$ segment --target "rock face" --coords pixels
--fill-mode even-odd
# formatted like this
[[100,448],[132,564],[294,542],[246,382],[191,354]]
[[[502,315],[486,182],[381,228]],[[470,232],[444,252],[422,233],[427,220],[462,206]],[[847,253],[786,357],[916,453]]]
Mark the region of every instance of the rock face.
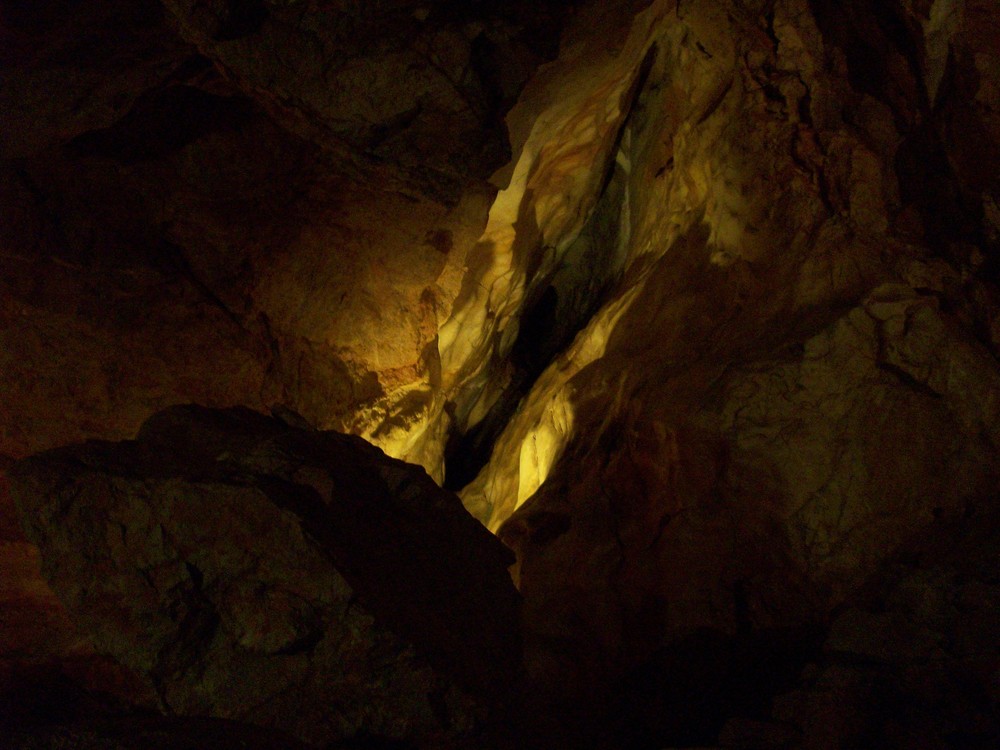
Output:
[[535,69],[557,52],[559,34],[570,8],[559,2],[474,3],[434,2],[141,2],[49,0],[3,9],[4,85],[0,107],[12,116],[0,145],[0,203],[3,207],[0,378],[12,409],[0,428],[0,453],[14,457],[87,437],[127,438],[152,413],[172,403],[242,404],[261,409],[284,402],[320,427],[354,431],[402,456],[438,381],[437,333],[460,289],[466,254],[482,231],[496,189],[487,178],[508,160],[504,116]]
[[[44,0],[0,9],[0,109],[6,116],[0,143],[0,304],[0,472],[10,459],[89,438],[130,439],[146,418],[171,404],[243,405],[265,412],[275,403],[289,405],[317,427],[361,434],[398,457],[407,454],[439,383],[436,335],[461,287],[466,254],[481,234],[496,188],[485,179],[507,159],[503,117],[531,73],[555,52],[568,9],[559,3],[371,3],[341,2],[161,3],[156,0]],[[82,658],[85,648],[37,574],[37,552],[13,536],[0,552],[0,596],[7,605],[0,623],[0,662]],[[439,477],[443,442],[413,455]],[[0,481],[0,529],[17,528]],[[51,628],[20,627],[43,618]]]
[[297,428],[246,410],[215,411],[178,406],[149,419],[133,443],[92,443],[50,451],[18,463],[9,478],[28,537],[42,549],[46,578],[96,648],[145,678],[166,713],[243,720],[283,730],[306,741],[319,743],[367,737],[410,741],[419,746],[442,747],[481,730],[488,712],[511,698],[520,667],[518,596],[507,574],[509,552],[464,511],[455,496],[438,488],[421,469],[392,460],[358,438]]
[[725,748],[800,748],[807,750],[847,747],[937,748],[992,748],[1000,741],[1000,650],[995,635],[1000,627],[1000,583],[996,574],[1000,564],[1000,527],[994,508],[978,508],[962,519],[940,519],[876,572],[856,599],[835,618],[823,647],[804,671],[796,689],[777,695],[766,720],[732,720],[722,730],[719,743]]
[[[506,161],[508,149],[501,116],[514,102],[526,80],[542,60],[555,54],[565,4],[549,0],[498,4],[438,2],[420,3],[409,0],[392,0],[370,7],[354,2],[216,2],[207,4],[185,0],[166,0],[181,35],[226,69],[246,91],[257,92],[282,121],[311,139],[352,159],[387,164],[396,176],[427,194],[455,202],[470,179],[486,179]],[[283,51],[279,56],[260,56],[260,47]]]
[[[996,54],[981,51],[988,23],[979,5],[945,22],[946,2],[923,20],[948,35],[954,75],[969,82],[969,105],[956,106],[950,78],[930,97],[933,64],[923,51],[922,10],[872,13],[861,4],[782,1],[774,3],[654,3],[635,17],[624,48],[635,86],[616,119],[620,137],[603,141],[607,180],[583,200],[597,226],[542,245],[544,254],[522,265],[523,289],[492,308],[508,310],[508,334],[485,344],[517,380],[517,352],[545,350],[547,336],[557,336],[574,294],[596,294],[595,311],[505,415],[489,461],[461,494],[468,507],[517,551],[519,586],[526,600],[530,666],[557,702],[602,704],[601,695],[566,696],[566,684],[609,687],[652,657],[709,631],[721,639],[825,623],[882,563],[940,517],[951,519],[996,502],[1000,453],[996,274],[990,269],[998,251],[987,216],[996,186],[966,172],[946,135],[959,118],[972,117],[990,160],[996,104],[987,81],[996,80]],[[577,240],[600,238],[608,281],[592,290],[570,283]],[[527,189],[520,208],[542,228],[558,212]],[[541,150],[532,168],[536,180],[547,174],[554,151]],[[534,225],[521,217],[512,244]],[[492,376],[479,399],[497,398]]]
[[[881,613],[867,589],[920,539],[996,505],[1000,481],[1000,12],[995,0],[585,0],[570,2],[116,0],[47,0],[3,10],[0,108],[15,113],[0,145],[0,455],[0,469],[31,453],[89,438],[129,439],[149,415],[175,403],[293,409],[314,427],[354,434],[426,470],[517,553],[532,711],[576,732],[547,744],[620,746],[628,721],[645,728],[636,746],[756,742],[751,724],[726,723],[740,706],[775,745],[783,740],[769,702],[836,666],[843,633]],[[0,662],[91,660],[90,648],[38,575],[39,554],[17,528],[0,487]]]

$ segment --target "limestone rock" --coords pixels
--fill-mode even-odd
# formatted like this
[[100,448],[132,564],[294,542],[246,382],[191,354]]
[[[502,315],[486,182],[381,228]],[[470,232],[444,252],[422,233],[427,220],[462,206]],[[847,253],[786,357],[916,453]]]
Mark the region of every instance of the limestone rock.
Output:
[[[831,660],[879,660],[884,671],[934,649],[937,630],[858,600],[859,589],[916,535],[995,501],[1000,461],[998,356],[1000,352],[1000,7],[992,0],[636,0],[512,3],[302,0],[144,2],[40,0],[37,15],[3,10],[3,109],[15,113],[0,153],[0,358],[0,454],[14,458],[86,438],[128,438],[149,414],[177,402],[292,409],[309,425],[357,434],[459,490],[468,509],[518,551],[516,577],[525,599],[533,714],[573,726],[578,742],[614,746],[612,713],[636,695],[650,744],[794,745],[800,735],[756,705],[749,716],[731,716],[738,691],[778,694],[790,686],[736,679],[719,692],[724,668],[677,680],[704,656],[751,676],[778,642],[831,625]],[[2,626],[22,655],[80,657],[83,641],[38,576],[36,551],[13,532],[0,552],[0,597],[17,605]],[[674,684],[723,696],[697,733],[681,734],[691,703]],[[781,671],[784,678],[818,655],[816,644],[791,649]],[[841,663],[827,675],[832,685],[869,679]],[[902,653],[885,649],[871,632],[902,640]],[[705,727],[731,718],[726,734]]]
[[[172,13],[153,0],[136,3],[43,1],[28,10],[5,9],[3,110],[11,113],[0,170],[0,201],[7,219],[0,230],[0,381],[13,409],[0,427],[0,452],[16,456],[90,437],[125,439],[152,413],[175,402],[262,409],[284,402],[318,426],[362,434],[395,455],[409,455],[440,379],[436,335],[461,287],[466,254],[481,233],[495,189],[486,178],[503,163],[507,143],[502,118],[532,71],[555,52],[568,9],[559,4],[516,3],[494,10],[480,4],[455,15],[438,5],[323,3],[169,3]],[[433,446],[417,458],[440,478],[440,449]],[[178,29],[201,45],[205,54],[176,35]]]
[[314,141],[364,164],[389,163],[402,183],[416,187],[421,193],[455,203],[469,179],[486,179],[507,160],[508,147],[501,118],[538,64],[555,53],[566,7],[560,2],[517,2],[487,7],[477,3],[464,7],[438,0],[419,4],[407,0],[372,4],[345,2],[192,2],[188,0],[168,0],[165,4],[175,16],[180,33],[226,69],[248,91],[270,104],[277,116]]
[[3,25],[0,34],[3,44],[0,62],[4,69],[4,85],[0,91],[0,109],[5,115],[5,128],[0,140],[0,159],[24,157],[88,131],[107,127],[126,114],[141,94],[181,70],[197,51],[175,35],[163,34],[164,7],[156,0],[103,0],[87,3],[45,0],[30,4],[10,4],[3,9]]
[[[411,184],[398,163],[360,174],[354,154],[330,149],[328,140],[303,138],[270,96],[241,89],[167,24],[171,16],[154,0],[139,3],[47,1],[3,8],[0,105],[6,115],[0,176],[0,389],[6,394],[0,428],[0,454],[14,458],[88,438],[130,438],[149,415],[172,404],[194,402],[218,408],[240,404],[262,411],[286,403],[316,426],[360,433],[399,456],[420,426],[437,374],[435,336],[460,285],[466,250],[480,233],[495,188],[457,168],[463,187],[451,205]],[[73,660],[80,641],[30,565],[37,553],[20,540],[0,550],[3,573],[18,600],[16,620],[50,622],[51,628],[23,628],[0,648],[4,658],[54,652],[58,643]],[[547,53],[555,38],[544,33],[523,48],[525,69],[499,68],[504,101],[513,100],[518,84]],[[475,115],[498,147],[501,109]],[[446,150],[461,140],[425,137],[434,124],[423,123],[422,147]],[[528,10],[523,29],[561,20]],[[472,47],[489,47],[488,36],[505,49],[497,34],[517,33],[495,27]],[[8,503],[0,501],[0,527],[15,526]],[[441,451],[431,450],[426,465],[435,471]],[[453,23],[439,17],[428,30]]]
[[41,548],[45,577],[99,652],[108,654],[149,681],[166,713],[236,719],[281,729],[307,741],[324,742],[368,735],[437,747],[480,729],[488,711],[509,697],[520,666],[517,595],[507,574],[508,552],[466,513],[454,496],[436,487],[421,469],[392,460],[357,438],[300,429],[246,410],[215,411],[179,406],[150,418],[134,443],[92,443],[49,451],[14,465],[9,478],[28,537]]
[[800,741],[786,746],[811,750],[858,745],[898,748],[988,748],[1000,742],[1000,652],[995,635],[1000,625],[1000,588],[996,579],[999,527],[994,508],[976,507],[965,518],[942,519],[911,542],[904,552],[874,574],[860,597],[834,621],[822,655],[804,672],[800,687],[775,699],[772,717],[778,725],[799,730]]
[[[706,630],[725,635],[822,624],[885,560],[940,516],[952,518],[995,499],[1000,459],[995,277],[985,258],[998,256],[977,207],[993,190],[953,164],[944,122],[932,116],[912,46],[920,37],[891,11],[872,13],[867,3],[651,3],[635,55],[619,55],[640,81],[623,124],[615,164],[628,166],[627,195],[604,253],[622,256],[597,309],[507,413],[487,464],[461,494],[469,509],[517,550],[519,586],[525,597],[530,667],[559,701],[567,684],[608,686],[650,657]],[[550,317],[530,316],[531,293],[497,302],[499,285],[488,284],[491,308],[537,326],[520,334],[540,339],[552,326]],[[527,262],[524,289],[559,281],[540,261]],[[532,204],[514,226],[513,247],[545,212]],[[499,342],[510,381],[518,346]],[[601,705],[602,698],[582,691],[565,702]],[[539,242],[552,255],[572,245],[572,234],[562,243]],[[958,94],[944,78],[938,97]],[[983,163],[997,164],[990,147],[983,147]],[[976,104],[975,118],[986,117],[991,108]],[[608,172],[607,191],[622,178]]]

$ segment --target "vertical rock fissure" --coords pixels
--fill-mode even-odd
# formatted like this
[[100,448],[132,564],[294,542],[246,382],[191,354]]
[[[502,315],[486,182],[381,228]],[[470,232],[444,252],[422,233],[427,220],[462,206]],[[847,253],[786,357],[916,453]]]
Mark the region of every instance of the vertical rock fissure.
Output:
[[[616,136],[594,208],[584,227],[559,254],[558,261],[535,274],[528,287],[515,341],[508,352],[494,351],[494,359],[505,361],[510,373],[509,383],[484,418],[465,432],[452,432],[445,447],[445,488],[459,490],[471,482],[488,462],[496,441],[524,398],[541,375],[601,308],[623,269],[631,230],[629,182],[633,157],[633,126],[641,109],[644,92],[657,51],[654,44],[642,61],[627,101],[626,114]],[[538,255],[551,252],[551,248],[539,248]]]

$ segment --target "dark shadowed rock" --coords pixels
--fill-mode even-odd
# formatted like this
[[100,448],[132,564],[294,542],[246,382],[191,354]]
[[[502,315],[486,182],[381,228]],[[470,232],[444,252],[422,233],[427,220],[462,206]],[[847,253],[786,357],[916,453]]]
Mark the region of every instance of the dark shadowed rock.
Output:
[[960,518],[940,518],[872,576],[864,591],[834,619],[822,651],[804,670],[797,688],[774,697],[769,721],[733,718],[723,729],[718,742],[723,748],[774,750],[825,750],[829,748],[861,748],[985,750],[1000,745],[1000,618],[1000,522],[994,505],[979,507]]
[[101,721],[70,727],[61,726],[15,731],[9,738],[9,747],[13,750],[198,750],[209,747],[221,750],[306,750],[310,747],[282,733],[235,722],[216,719],[165,717],[145,717]]
[[468,179],[485,179],[508,160],[510,152],[502,119],[535,69],[557,53],[560,33],[575,4],[554,0],[498,3],[394,0],[387,2],[211,2],[165,0],[181,36],[222,67],[242,88],[266,105],[288,127],[366,169],[385,165],[410,188],[448,202],[457,201]]
[[93,442],[54,450],[20,462],[10,470],[11,487],[27,536],[42,549],[44,575],[94,646],[144,677],[157,692],[163,712],[248,721],[286,731],[308,742],[331,742],[359,736],[407,740],[439,747],[476,731],[509,693],[519,670],[518,597],[506,570],[512,559],[506,549],[466,513],[455,496],[438,488],[420,468],[390,459],[358,438],[297,428],[244,409],[217,411],[197,407],[175,407],[148,419],[135,442]]

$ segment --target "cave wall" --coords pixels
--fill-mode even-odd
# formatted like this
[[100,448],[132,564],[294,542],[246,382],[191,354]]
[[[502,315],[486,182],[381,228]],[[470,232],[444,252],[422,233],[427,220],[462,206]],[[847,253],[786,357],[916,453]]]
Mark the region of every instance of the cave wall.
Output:
[[[12,412],[4,424],[3,454],[15,456],[89,435],[129,435],[150,411],[184,398],[209,403],[287,404],[318,426],[372,431],[400,411],[411,420],[418,386],[431,389],[436,331],[458,293],[466,252],[481,231],[495,188],[486,180],[508,158],[503,118],[531,70],[553,53],[560,15],[545,3],[533,9],[516,4],[494,13],[396,2],[363,12],[352,4],[250,4],[175,4],[55,3],[6,11],[4,29],[10,74],[4,109],[15,113],[5,144],[5,279],[9,339],[4,370]],[[67,364],[48,366],[55,380],[74,381],[71,371],[84,366],[74,390],[32,376],[46,347]],[[48,315],[49,341],[40,332]]]
[[[532,70],[555,53],[564,11],[556,4],[509,4],[500,9],[386,2],[368,10],[353,3],[90,3],[56,0],[47,3],[5,4],[2,19],[4,73],[0,245],[0,390],[4,393],[0,435],[1,466],[40,450],[85,439],[131,437],[148,415],[175,403],[291,408],[313,426],[360,433],[398,453],[438,382],[436,335],[460,289],[465,255],[481,233],[496,189],[486,178],[509,157],[503,118]],[[3,535],[3,651],[15,661],[44,661],[89,652],[38,574],[38,554],[19,531],[6,490],[0,494]]]
[[[529,662],[544,700],[565,704],[568,674],[582,687],[608,685],[660,648],[705,627],[728,633],[822,622],[858,592],[867,578],[915,536],[993,505],[997,484],[1000,320],[1000,14],[990,0],[906,0],[878,5],[821,0],[451,3],[52,1],[3,8],[0,104],[8,124],[0,142],[0,393],[0,469],[31,453],[89,438],[129,439],[150,414],[176,403],[289,410],[313,427],[355,433],[460,492],[468,510],[518,552],[516,579],[526,600]],[[80,659],[103,671],[39,575],[37,550],[23,538],[0,480],[4,664]]]
[[646,46],[654,57],[631,107],[617,160],[629,166],[628,198],[616,230],[626,256],[598,311],[541,375],[507,423],[484,470],[461,492],[468,508],[516,549],[541,674],[561,695],[569,672],[584,686],[607,681],[663,644],[703,629],[769,629],[820,620],[858,590],[874,569],[931,524],[983,511],[995,503],[998,457],[997,299],[992,261],[997,249],[991,210],[997,186],[966,171],[954,129],[977,130],[982,158],[993,159],[997,122],[992,83],[996,79],[995,11],[979,6],[899,7],[870,15],[860,7],[780,2],[754,4],[652,4]]

